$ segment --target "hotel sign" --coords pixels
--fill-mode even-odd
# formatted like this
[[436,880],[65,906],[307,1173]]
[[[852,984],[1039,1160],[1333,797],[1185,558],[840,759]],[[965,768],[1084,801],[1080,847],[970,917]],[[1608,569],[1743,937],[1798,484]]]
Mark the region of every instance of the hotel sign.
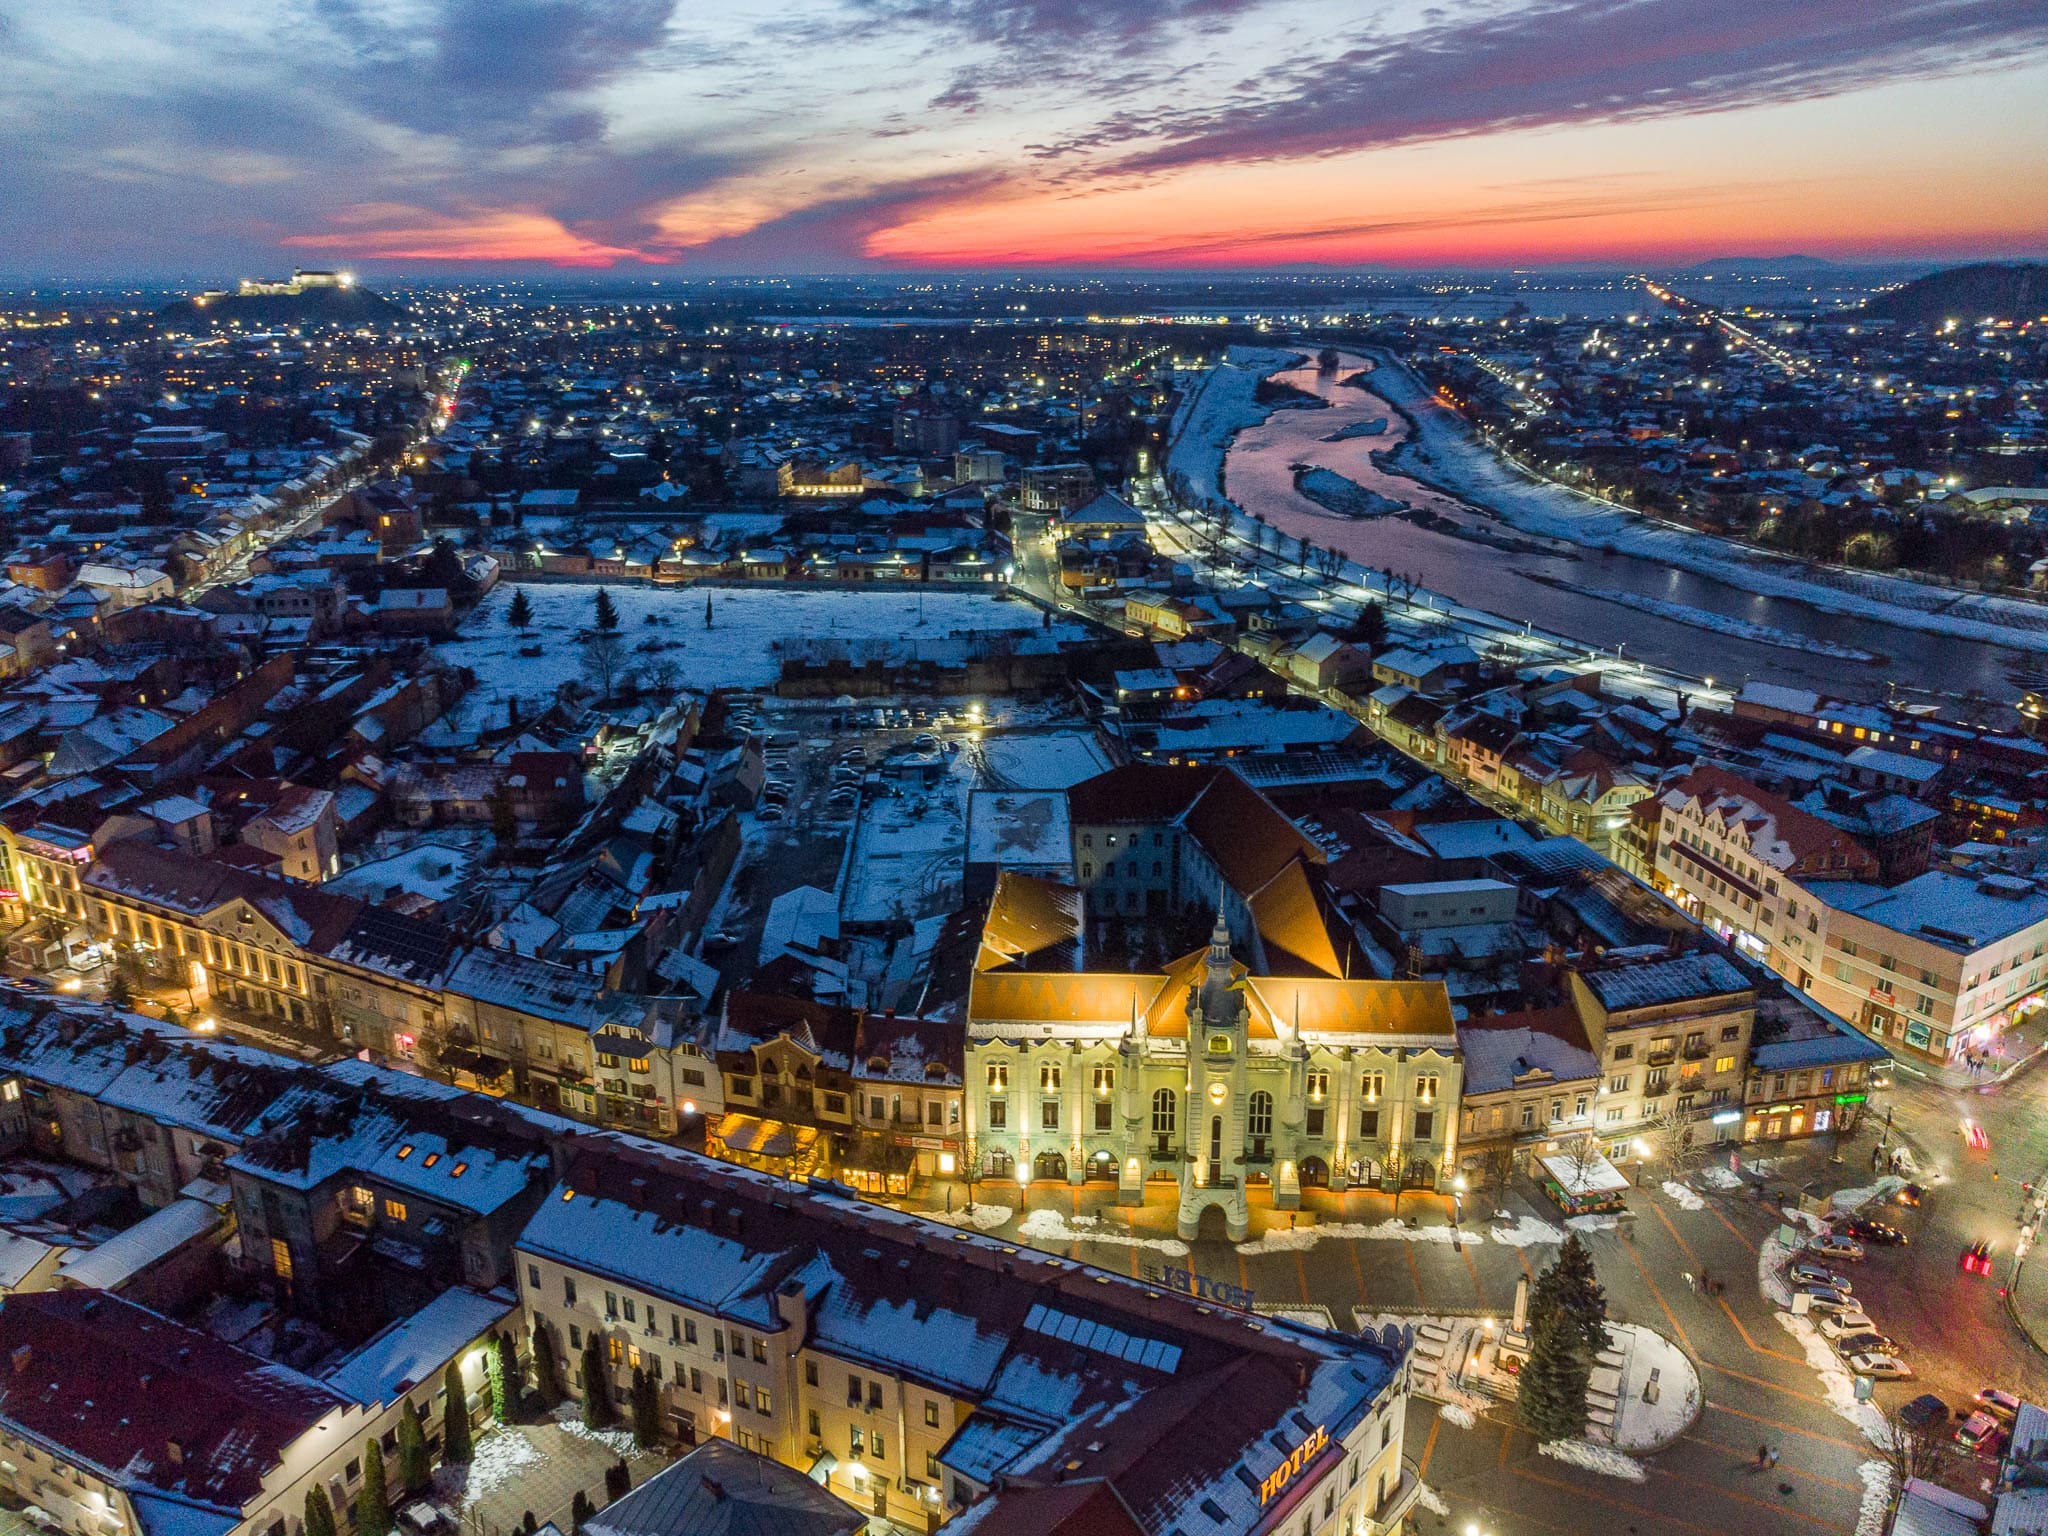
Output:
[[1197,1299],[1249,1312],[1253,1310],[1255,1292],[1238,1285],[1212,1279],[1185,1268],[1153,1268],[1146,1275],[1147,1280],[1162,1287]]
[[1326,1426],[1318,1426],[1315,1431],[1299,1443],[1284,1462],[1261,1481],[1259,1495],[1262,1508],[1282,1492],[1285,1486],[1330,1444]]

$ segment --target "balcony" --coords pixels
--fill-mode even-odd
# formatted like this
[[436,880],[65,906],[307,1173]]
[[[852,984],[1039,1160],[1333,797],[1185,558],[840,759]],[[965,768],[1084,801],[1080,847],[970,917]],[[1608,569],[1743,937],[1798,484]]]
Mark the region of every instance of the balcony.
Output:
[[1684,1059],[1688,1061],[1698,1061],[1707,1059],[1712,1054],[1712,1046],[1703,1042],[1698,1044],[1689,1044],[1684,1047],[1682,1053]]
[[1417,1503],[1421,1484],[1415,1465],[1404,1458],[1399,1483],[1368,1516],[1367,1530],[1375,1536],[1388,1535],[1399,1530]]
[[1650,1050],[1644,1059],[1646,1065],[1653,1067],[1671,1064],[1676,1058],[1676,1051],[1669,1047]]
[[1643,1096],[1646,1100],[1660,1098],[1670,1093],[1673,1086],[1669,1081],[1662,1082],[1646,1082],[1643,1091]]

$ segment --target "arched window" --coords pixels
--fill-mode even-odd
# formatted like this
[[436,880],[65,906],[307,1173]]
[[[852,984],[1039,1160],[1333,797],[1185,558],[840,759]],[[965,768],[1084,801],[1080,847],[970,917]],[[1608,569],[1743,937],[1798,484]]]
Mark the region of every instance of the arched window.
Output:
[[1178,1094],[1170,1088],[1162,1088],[1155,1091],[1152,1100],[1152,1130],[1155,1135],[1170,1136],[1176,1131]]
[[1250,1136],[1258,1138],[1271,1136],[1273,1120],[1273,1098],[1269,1092],[1261,1090],[1254,1093],[1249,1097],[1247,1115],[1247,1131]]

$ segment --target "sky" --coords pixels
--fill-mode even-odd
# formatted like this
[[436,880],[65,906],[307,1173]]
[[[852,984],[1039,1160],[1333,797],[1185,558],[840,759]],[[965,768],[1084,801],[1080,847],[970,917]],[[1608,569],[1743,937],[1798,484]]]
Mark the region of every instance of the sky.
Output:
[[248,277],[302,265],[417,274],[564,270],[634,276],[930,270],[1621,265],[1796,252],[1841,260],[2048,255],[2048,3],[2035,0],[855,0],[0,0],[0,272],[17,277]]

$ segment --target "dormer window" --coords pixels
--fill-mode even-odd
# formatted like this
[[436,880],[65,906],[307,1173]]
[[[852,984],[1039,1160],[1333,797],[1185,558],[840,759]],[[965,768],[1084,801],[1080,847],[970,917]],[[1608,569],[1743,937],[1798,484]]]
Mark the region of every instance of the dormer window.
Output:
[[398,1151],[397,1156],[399,1160],[405,1160],[411,1155],[414,1149],[413,1144],[405,1144]]
[[441,1154],[435,1153],[429,1153],[423,1161],[423,1168],[431,1168],[440,1160]]

